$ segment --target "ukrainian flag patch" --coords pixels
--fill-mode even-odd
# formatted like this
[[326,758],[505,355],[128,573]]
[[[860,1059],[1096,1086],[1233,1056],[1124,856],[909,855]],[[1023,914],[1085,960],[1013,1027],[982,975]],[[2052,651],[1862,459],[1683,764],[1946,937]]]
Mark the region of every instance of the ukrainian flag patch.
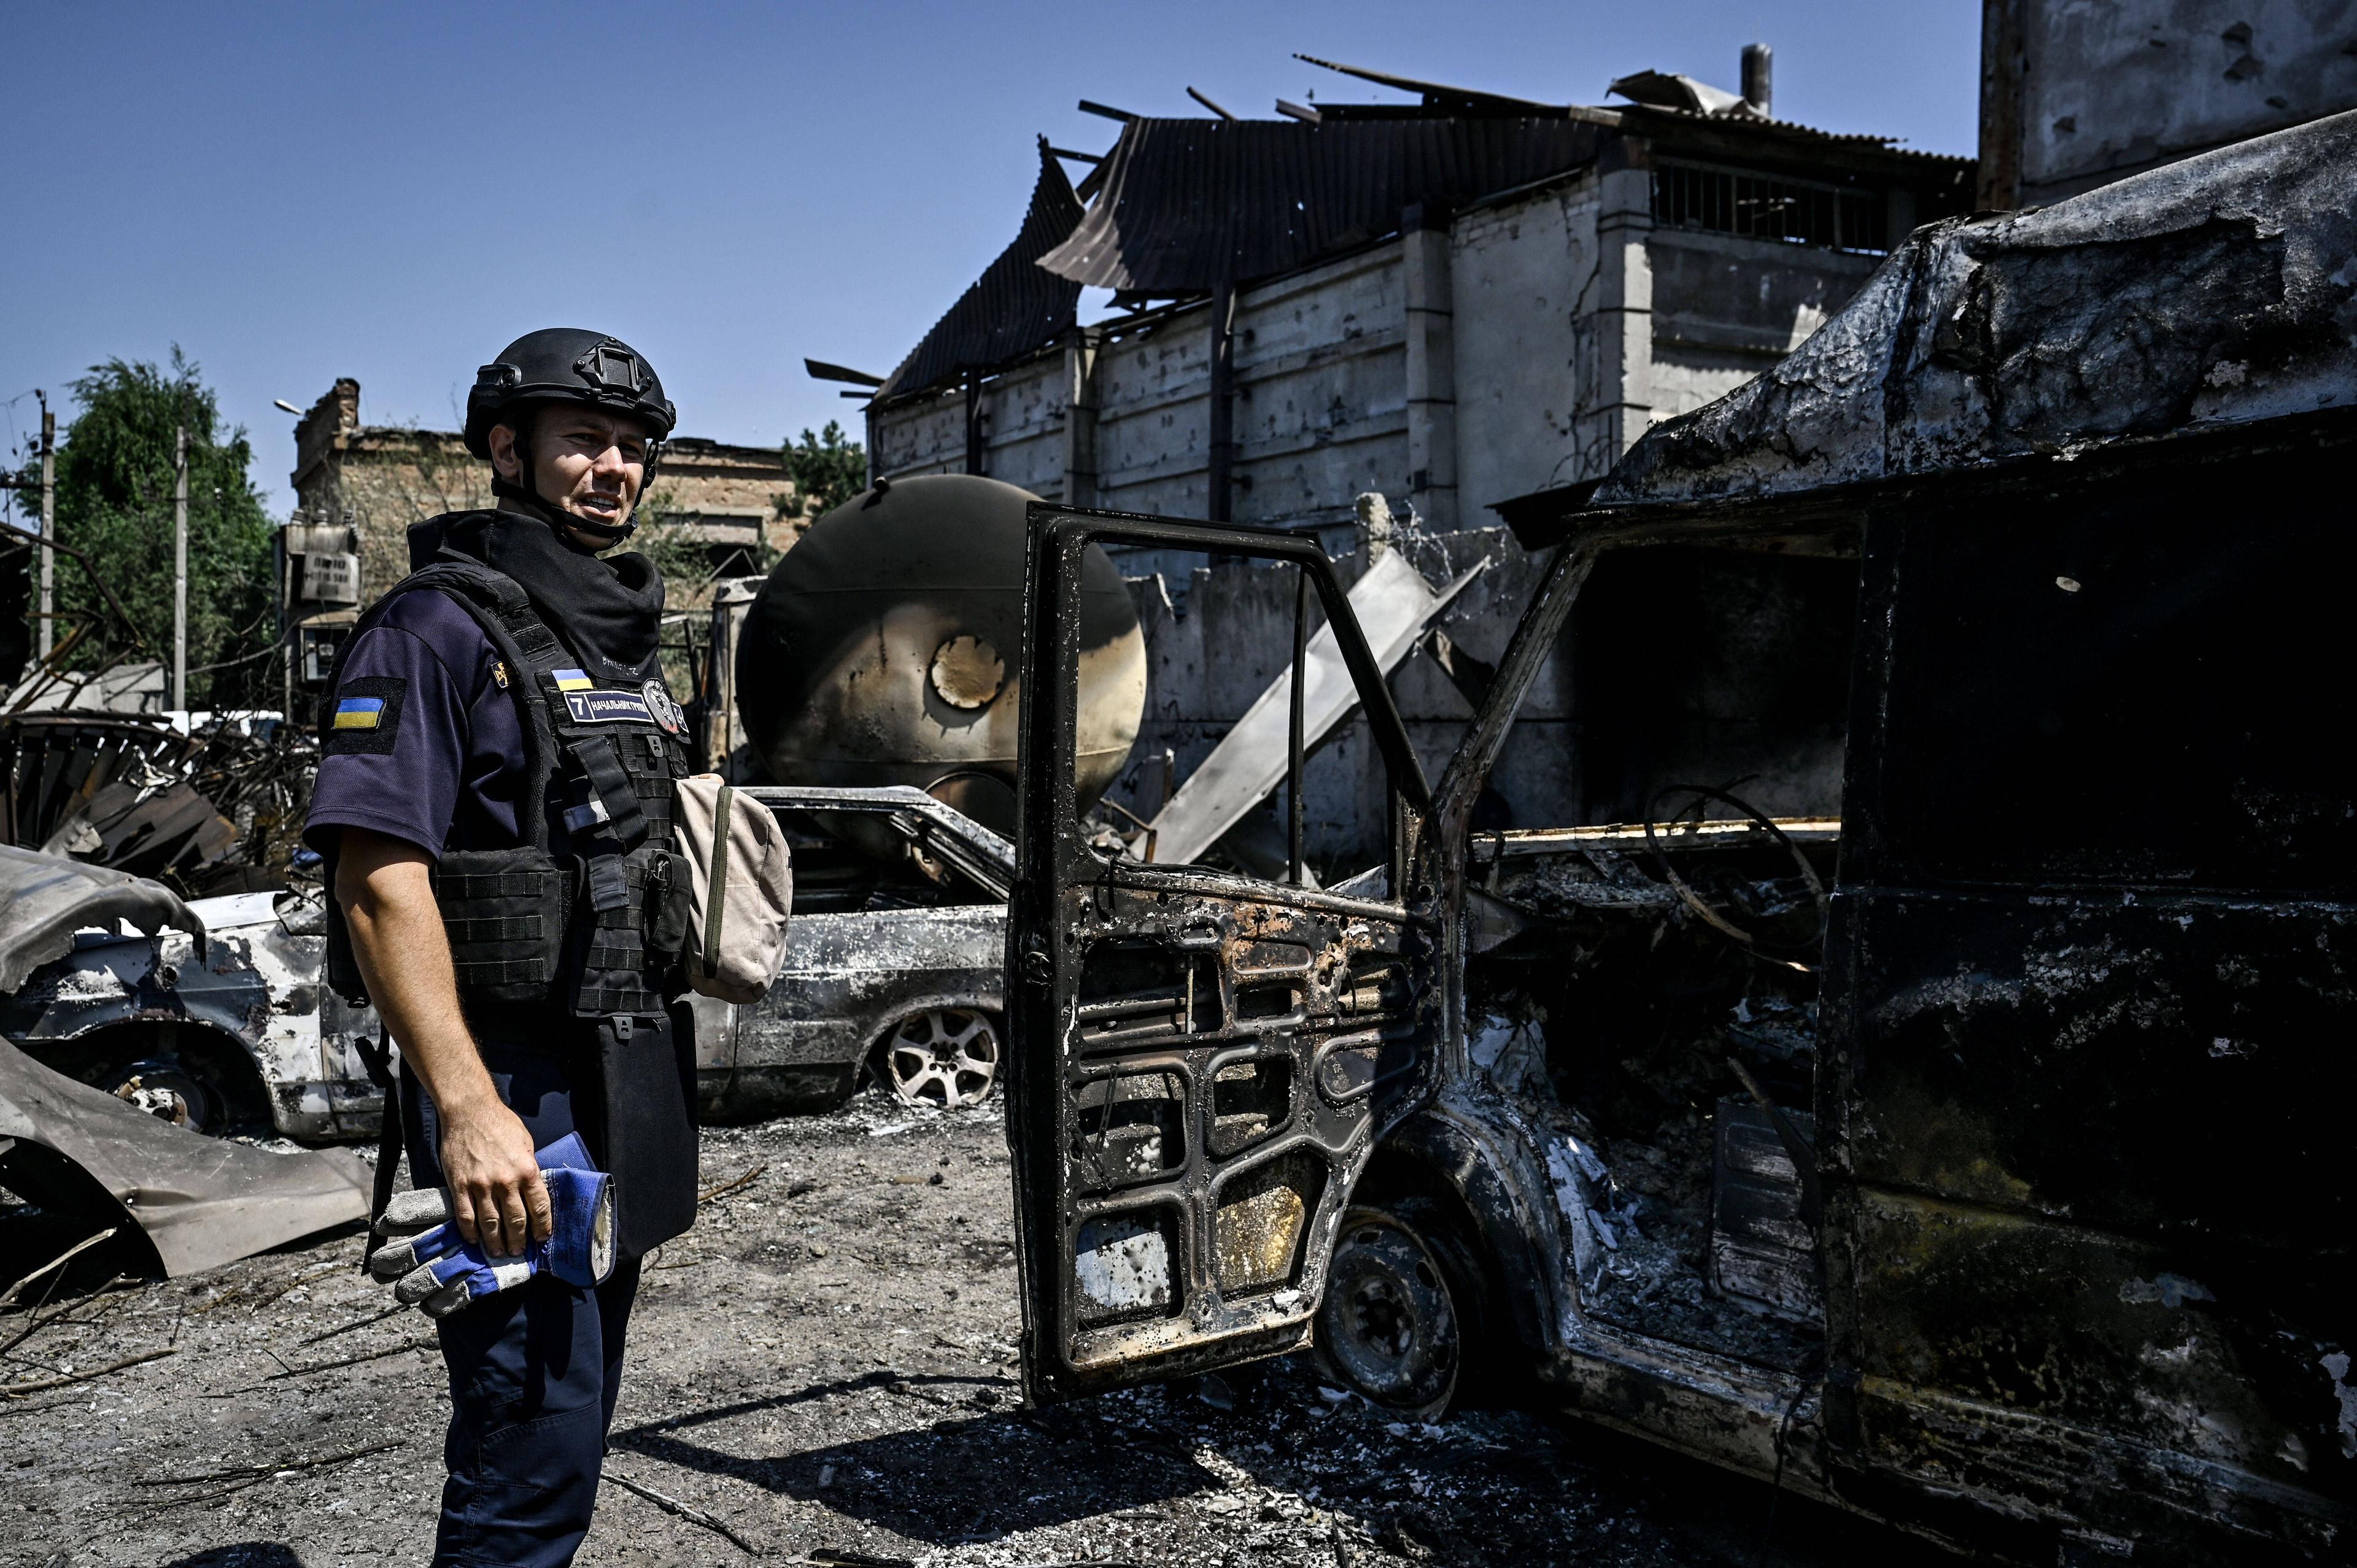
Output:
[[327,756],[356,754],[389,755],[393,753],[408,683],[405,678],[386,676],[353,676],[343,681],[324,716],[323,739]]
[[592,687],[593,682],[584,671],[577,669],[559,669],[552,672],[553,678],[558,689],[562,692],[586,691]]

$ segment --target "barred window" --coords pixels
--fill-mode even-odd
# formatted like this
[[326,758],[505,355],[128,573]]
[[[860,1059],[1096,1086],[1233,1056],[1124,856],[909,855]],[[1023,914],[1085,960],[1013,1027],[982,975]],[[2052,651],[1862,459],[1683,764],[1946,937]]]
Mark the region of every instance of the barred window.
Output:
[[1884,199],[1880,191],[1835,186],[1695,165],[1664,164],[1656,168],[1653,185],[1653,216],[1657,223],[1845,250],[1883,252],[1888,247]]

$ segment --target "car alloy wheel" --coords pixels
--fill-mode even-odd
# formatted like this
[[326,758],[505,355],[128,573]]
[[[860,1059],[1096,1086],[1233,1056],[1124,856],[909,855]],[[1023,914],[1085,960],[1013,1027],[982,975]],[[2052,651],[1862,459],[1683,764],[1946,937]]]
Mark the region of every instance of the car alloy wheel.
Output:
[[906,1103],[942,1109],[976,1106],[986,1101],[995,1088],[1001,1055],[999,1040],[989,1016],[976,1010],[934,1009],[912,1015],[898,1025],[887,1040],[883,1055],[888,1079],[899,1098]]

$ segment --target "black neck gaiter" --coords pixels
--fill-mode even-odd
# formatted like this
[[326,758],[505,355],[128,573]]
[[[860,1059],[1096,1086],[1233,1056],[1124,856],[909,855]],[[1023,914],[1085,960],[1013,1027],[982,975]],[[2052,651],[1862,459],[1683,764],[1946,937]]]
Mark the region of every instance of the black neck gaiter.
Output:
[[573,548],[539,518],[505,510],[444,516],[410,529],[413,570],[428,564],[440,550],[472,559],[515,580],[523,589],[536,612],[598,680],[640,682],[655,674],[665,585],[651,561],[636,552],[601,558]]

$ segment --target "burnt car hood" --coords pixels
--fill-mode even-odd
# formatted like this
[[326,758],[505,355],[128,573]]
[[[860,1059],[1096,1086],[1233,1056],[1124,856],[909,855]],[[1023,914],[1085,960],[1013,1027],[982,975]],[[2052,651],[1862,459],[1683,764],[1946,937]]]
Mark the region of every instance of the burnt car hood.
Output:
[[107,1093],[57,1074],[0,1040],[0,1184],[47,1209],[84,1219],[91,1233],[113,1225],[123,1238],[144,1236],[149,1251],[137,1259],[144,1272],[172,1277],[193,1273],[367,1215],[371,1179],[365,1165],[347,1150],[277,1154],[173,1126]]
[[207,935],[203,923],[180,898],[158,882],[15,846],[0,845],[0,910],[5,910],[5,929],[0,929],[0,994],[14,993],[35,969],[72,950],[75,930],[94,927],[113,928],[122,919],[150,934],[170,927],[191,934],[201,952]]

